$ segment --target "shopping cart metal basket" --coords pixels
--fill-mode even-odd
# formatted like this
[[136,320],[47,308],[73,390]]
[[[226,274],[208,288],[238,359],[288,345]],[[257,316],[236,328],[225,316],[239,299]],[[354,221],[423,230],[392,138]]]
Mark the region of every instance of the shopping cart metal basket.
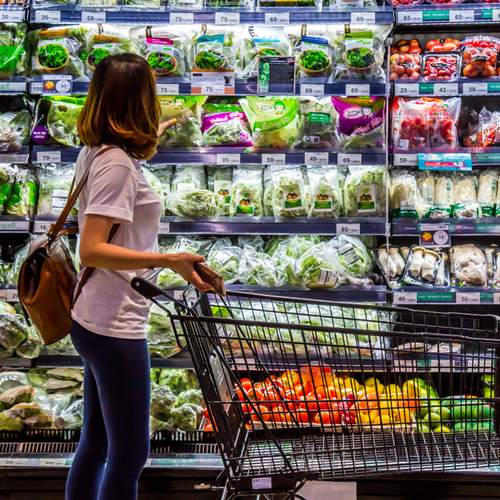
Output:
[[[227,478],[224,498],[231,499],[247,495],[285,495],[286,499],[303,498],[297,493],[306,481],[354,478],[385,474],[471,469],[500,464],[498,394],[499,318],[495,316],[414,311],[407,309],[284,298],[239,292],[229,293],[225,299],[214,294],[196,294],[191,304],[188,290],[180,301],[142,278],[135,278],[132,287],[168,311],[179,339],[189,349],[216,436]],[[166,306],[165,299],[171,299],[174,306]]]

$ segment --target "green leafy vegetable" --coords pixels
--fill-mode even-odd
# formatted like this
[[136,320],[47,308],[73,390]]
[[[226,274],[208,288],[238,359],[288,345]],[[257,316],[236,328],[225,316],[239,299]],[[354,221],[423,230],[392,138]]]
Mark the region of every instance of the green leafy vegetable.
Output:
[[151,67],[152,67],[153,71],[161,73],[173,71],[176,65],[174,57],[166,53],[157,51],[153,53],[149,54],[147,60]]
[[67,49],[58,44],[51,43],[42,46],[38,49],[37,53],[38,61],[45,67],[51,69],[62,68],[60,67],[64,66],[69,58],[69,53]]
[[203,51],[198,54],[195,60],[196,66],[201,69],[218,69],[222,67],[225,63],[226,59],[222,53],[215,51]]
[[346,63],[355,68],[367,68],[375,63],[375,58],[373,53],[370,49],[361,47],[362,48],[354,48],[346,51],[345,57]]
[[239,276],[238,268],[243,254],[243,250],[237,246],[232,246],[229,238],[222,238],[213,245],[208,256],[207,263],[209,268],[218,273],[222,276],[226,284],[230,284],[235,282],[238,280]]
[[224,214],[224,198],[208,190],[202,190],[186,189],[173,192],[165,201],[165,205],[168,210],[177,215],[190,217],[209,216],[218,216]]
[[150,412],[153,417],[161,421],[167,422],[171,419],[172,413],[177,402],[177,398],[172,391],[167,385],[161,385],[152,388],[151,395],[151,408]]
[[300,63],[307,69],[315,71],[320,71],[326,68],[329,63],[329,59],[325,53],[319,50],[308,50],[303,52],[300,58]]
[[243,256],[239,265],[239,269],[240,281],[248,285],[258,285],[266,287],[271,287],[280,286],[281,282],[277,272],[272,258],[267,254],[258,252],[247,244],[243,250]]
[[189,381],[188,374],[187,370],[177,369],[165,369],[161,371],[159,379],[159,386],[167,386],[171,389],[174,394],[178,395],[183,392],[191,388],[191,382]]

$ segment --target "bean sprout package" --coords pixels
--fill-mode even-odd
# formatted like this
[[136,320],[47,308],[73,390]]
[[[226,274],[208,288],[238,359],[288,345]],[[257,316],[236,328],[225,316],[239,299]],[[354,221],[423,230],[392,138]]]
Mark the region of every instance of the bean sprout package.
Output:
[[385,97],[361,97],[357,98],[345,97],[335,97],[331,97],[334,106],[338,113],[338,130],[342,148],[346,150],[358,150],[376,148],[385,148],[385,129],[384,125],[385,109]]
[[338,25],[328,25],[327,29],[330,39],[334,41],[333,65],[335,78],[346,77],[350,79],[385,79],[386,76],[383,68],[385,48],[384,43],[391,29],[391,25],[381,25],[377,26],[369,25],[351,25],[351,30],[345,33],[345,27]]
[[287,96],[248,96],[245,98],[240,99],[240,104],[246,114],[251,126],[253,147],[257,149],[275,149],[292,148],[300,135],[300,124],[297,109],[297,101],[295,97]]
[[303,133],[301,141],[299,137],[298,147],[309,148],[338,148],[340,143],[340,139],[337,132],[338,114],[329,96],[320,100],[314,97],[297,97],[299,113],[300,113]]
[[164,131],[159,140],[159,145],[169,147],[187,147],[200,146],[202,139],[201,124],[202,106],[206,99],[204,96],[160,96],[158,98],[162,112],[160,122],[164,122],[175,118],[177,121],[174,125]]
[[235,69],[239,67],[240,59],[240,53],[241,37],[236,34],[236,28],[231,27],[227,28],[216,26],[204,26],[202,30],[195,33],[193,40],[193,53],[192,57],[194,69],[205,70],[222,70]]
[[495,206],[500,176],[499,170],[494,168],[489,168],[481,173],[479,177],[479,181],[477,193],[477,199],[481,212],[481,217],[495,217]]
[[432,287],[435,286],[435,283],[443,256],[443,252],[436,249],[426,248],[415,245],[413,245],[410,252],[403,275],[403,279],[404,283],[412,285]]

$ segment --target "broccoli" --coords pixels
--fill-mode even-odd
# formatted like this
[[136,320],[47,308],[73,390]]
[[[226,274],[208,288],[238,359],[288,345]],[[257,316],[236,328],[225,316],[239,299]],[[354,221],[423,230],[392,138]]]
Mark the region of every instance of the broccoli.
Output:
[[171,418],[172,412],[177,402],[177,398],[169,387],[161,385],[153,389],[151,395],[151,416],[159,420],[167,422]]

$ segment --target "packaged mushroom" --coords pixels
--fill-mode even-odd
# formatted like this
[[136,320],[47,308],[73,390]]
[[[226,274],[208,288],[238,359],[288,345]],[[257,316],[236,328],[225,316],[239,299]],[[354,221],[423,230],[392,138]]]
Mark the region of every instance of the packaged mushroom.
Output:
[[454,184],[455,205],[453,211],[454,217],[459,218],[475,218],[479,216],[479,206],[477,202],[477,196],[478,180],[476,176],[469,173],[457,172],[455,177]]
[[488,284],[493,284],[496,279],[496,263],[497,265],[496,257],[496,253],[499,249],[493,245],[484,249],[484,251],[486,258],[487,274],[488,280]]
[[466,244],[452,247],[450,251],[451,261],[451,266],[453,270],[453,276],[452,285],[461,286],[486,286],[488,282],[487,271],[487,261],[485,251],[474,244]]
[[434,199],[434,206],[430,209],[430,218],[447,218],[452,216],[453,210],[453,206],[455,205],[454,184],[453,179],[449,172],[443,172],[437,179],[435,184]]
[[442,252],[442,258],[440,262],[436,276],[435,283],[434,282],[435,287],[448,287],[450,284],[450,277],[449,258],[446,253]]
[[[500,249],[496,248],[490,255],[492,258],[492,268],[493,276],[492,283],[495,288],[500,288]],[[489,267],[488,257],[488,253],[486,253],[487,259],[487,264]],[[490,270],[488,266],[488,275]],[[490,249],[485,249],[488,250]]]
[[426,248],[414,245],[411,248],[404,272],[403,277],[403,282],[407,284],[421,286],[435,286],[435,283],[438,272],[443,256],[442,252],[436,249]]
[[389,253],[386,246],[383,247],[373,251],[374,257],[387,279],[391,287],[395,287],[400,283],[406,264],[403,254],[398,247],[393,246],[389,247]]
[[490,217],[495,216],[495,200],[497,193],[497,189],[499,178],[499,169],[491,168],[482,172],[479,177],[479,181],[477,193],[477,203],[479,204],[481,217]]

